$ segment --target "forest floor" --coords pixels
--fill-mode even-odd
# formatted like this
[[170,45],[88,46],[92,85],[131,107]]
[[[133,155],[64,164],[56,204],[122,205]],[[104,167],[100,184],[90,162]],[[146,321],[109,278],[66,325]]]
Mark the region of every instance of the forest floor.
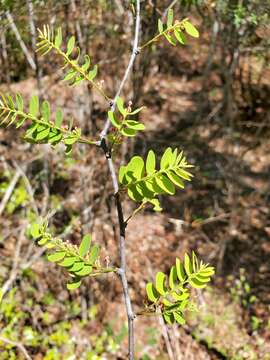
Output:
[[[180,329],[174,326],[171,332],[156,318],[137,318],[135,322],[137,357],[143,360],[166,359],[202,360],[207,359],[270,359],[270,320],[269,316],[270,292],[270,211],[269,207],[270,141],[266,134],[243,127],[238,120],[233,127],[221,126],[222,119],[218,100],[213,101],[212,108],[203,118],[198,118],[199,99],[203,91],[200,76],[188,80],[184,77],[157,74],[147,82],[144,101],[147,108],[141,117],[148,131],[135,142],[129,143],[128,147],[143,156],[152,147],[159,155],[168,145],[183,149],[194,168],[194,180],[174,197],[162,198],[163,213],[155,214],[149,209],[134,218],[127,230],[127,249],[128,277],[136,310],[143,305],[145,283],[159,270],[166,272],[177,256],[181,258],[185,252],[195,250],[199,257],[216,266],[217,274],[210,289],[198,295],[200,313],[190,315],[187,325]],[[23,238],[20,250],[17,278],[13,285],[14,290],[4,297],[0,323],[5,335],[23,344],[34,359],[71,359],[71,353],[75,352],[78,359],[83,358],[85,349],[90,346],[97,359],[125,359],[126,336],[125,317],[120,284],[117,278],[86,281],[80,293],[70,294],[65,290],[66,277],[61,270],[39,257],[28,266],[24,266],[26,255],[36,254],[37,249],[29,248],[29,239]],[[41,209],[44,201],[44,189],[42,185],[46,178],[43,171],[44,151],[49,175],[49,193],[46,198],[57,210],[53,223],[59,233],[75,242],[80,238],[81,226],[80,214],[85,205],[84,191],[89,190],[87,201],[93,201],[88,217],[95,240],[104,247],[103,258],[108,257],[111,262],[117,262],[117,244],[113,209],[106,205],[106,190],[111,188],[105,181],[104,161],[94,149],[87,155],[82,148],[73,155],[78,161],[64,158],[60,149],[55,156],[48,147],[24,145],[13,129],[6,130],[0,129],[0,200],[16,173],[16,164],[22,168],[30,181],[34,196],[34,201],[24,189],[24,184],[19,179],[0,219],[0,278],[3,283],[9,278],[25,219],[31,218],[35,204]],[[65,106],[78,123],[78,102],[84,90],[63,90],[63,86],[56,83],[50,87],[50,99],[62,97],[58,105]],[[11,86],[11,92],[19,91],[26,97],[32,94],[35,84],[32,79]],[[12,349],[3,344],[0,337],[0,359],[10,359]],[[99,117],[105,109],[95,110],[95,104],[99,99],[94,97],[94,116]],[[99,169],[93,173],[93,156]],[[133,211],[127,200],[126,213]],[[88,183],[83,179],[85,174],[90,174]],[[109,207],[113,218],[105,213]],[[42,208],[48,212],[48,202]]]

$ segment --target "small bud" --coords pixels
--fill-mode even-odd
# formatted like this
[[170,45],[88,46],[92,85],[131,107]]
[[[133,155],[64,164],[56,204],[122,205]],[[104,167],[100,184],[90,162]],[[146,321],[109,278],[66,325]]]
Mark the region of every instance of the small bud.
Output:
[[110,260],[109,256],[106,256],[104,260],[106,264],[107,269],[109,266]]
[[131,100],[128,102],[128,106],[127,111],[130,112],[132,111],[132,101]]
[[102,88],[105,82],[104,80],[100,80],[98,83],[98,85],[101,89]]

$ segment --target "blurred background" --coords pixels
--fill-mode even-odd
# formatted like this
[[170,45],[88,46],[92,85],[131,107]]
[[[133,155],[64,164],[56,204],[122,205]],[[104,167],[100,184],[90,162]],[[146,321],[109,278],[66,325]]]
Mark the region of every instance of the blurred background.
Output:
[[[145,50],[136,60],[134,71],[124,89],[123,97],[137,106],[148,106],[139,117],[148,130],[118,147],[118,166],[136,154],[145,155],[150,148],[161,155],[168,145],[184,150],[189,162],[194,165],[194,180],[175,196],[161,199],[163,213],[155,213],[150,209],[136,216],[128,227],[127,236],[128,277],[135,310],[142,306],[145,299],[144,286],[158,270],[166,272],[177,257],[194,249],[198,256],[216,267],[217,273],[211,287],[198,296],[200,312],[189,315],[185,327],[174,326],[169,330],[159,318],[139,317],[135,323],[137,358],[143,360],[270,359],[270,208],[270,88],[269,48],[270,28],[269,19],[270,3],[266,0],[142,0],[141,45],[157,33],[158,18],[165,19],[168,8],[173,7],[176,19],[190,18],[200,31],[200,40],[189,39],[187,45],[174,47],[163,41]],[[86,280],[78,291],[69,293],[65,286],[67,277],[63,270],[46,261],[42,249],[38,248],[29,237],[28,223],[40,216],[49,216],[52,230],[62,238],[77,244],[84,233],[90,232],[103,249],[102,257],[112,264],[118,264],[117,223],[112,190],[104,157],[96,147],[76,146],[72,156],[65,156],[61,148],[54,150],[45,145],[30,145],[21,139],[21,130],[0,128],[0,285],[4,294],[0,309],[0,359],[37,359],[126,359],[127,331],[121,285],[117,278],[110,276]],[[75,124],[81,127],[86,135],[97,137],[106,119],[107,103],[83,83],[74,89],[62,83],[61,59],[51,54],[41,58],[35,54],[36,28],[49,24],[54,27],[62,26],[64,38],[75,35],[83,54],[89,54],[94,64],[99,63],[99,81],[108,94],[114,95],[129,60],[134,30],[133,0],[63,0],[59,1],[23,0],[1,0],[0,9],[0,92],[13,94],[20,91],[27,102],[31,95],[37,94],[50,102],[54,111],[61,106],[66,118],[73,117]],[[131,213],[133,204],[127,200],[124,205],[126,214]]]

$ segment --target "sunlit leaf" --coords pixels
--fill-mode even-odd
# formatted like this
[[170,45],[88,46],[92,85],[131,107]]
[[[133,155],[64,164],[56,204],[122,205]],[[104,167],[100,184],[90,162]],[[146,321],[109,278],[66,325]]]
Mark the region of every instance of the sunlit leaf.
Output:
[[146,286],[146,291],[148,298],[150,301],[155,303],[158,300],[159,296],[158,292],[157,291],[152,283],[148,283]]
[[91,239],[92,239],[90,234],[86,234],[83,238],[80,245],[79,250],[79,254],[83,257],[87,254],[90,248],[91,244]]
[[195,38],[198,38],[199,37],[199,33],[198,31],[193,24],[192,25],[189,21],[185,21],[184,23],[184,27],[187,33],[191,36]]

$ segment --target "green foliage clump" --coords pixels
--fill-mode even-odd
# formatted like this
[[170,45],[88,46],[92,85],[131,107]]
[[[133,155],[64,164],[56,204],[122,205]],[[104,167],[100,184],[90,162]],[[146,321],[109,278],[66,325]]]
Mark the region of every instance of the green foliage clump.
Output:
[[49,251],[47,258],[50,262],[56,263],[60,266],[64,267],[72,278],[72,281],[67,284],[67,290],[76,290],[81,284],[82,278],[86,276],[95,276],[106,273],[115,271],[115,269],[103,268],[100,265],[99,257],[100,249],[96,243],[92,247],[90,234],[85,235],[82,240],[79,247],[68,242],[63,242],[61,239],[55,238],[47,231],[47,226],[46,222],[42,224],[34,223],[31,227],[31,234],[33,238],[37,239],[37,243],[41,246],[45,246]]
[[118,97],[116,101],[116,103],[120,116],[116,116],[115,112],[111,111],[112,110],[108,111],[108,117],[110,120],[112,124],[117,130],[117,134],[115,135],[114,136],[114,140],[118,138],[117,137],[118,133],[124,136],[131,137],[133,137],[137,135],[138,131],[146,130],[145,129],[145,125],[133,119],[130,119],[130,116],[138,114],[143,108],[143,107],[133,110],[131,110],[130,106],[127,108],[124,107],[124,102],[122,98]]
[[156,275],[155,284],[149,282],[146,286],[147,299],[153,304],[146,310],[152,312],[162,314],[166,322],[170,324],[176,322],[181,325],[185,324],[184,314],[185,310],[194,310],[194,305],[190,298],[190,288],[200,289],[206,287],[211,278],[215,273],[214,268],[198,260],[194,252],[193,251],[191,260],[188,254],[185,254],[184,263],[182,263],[177,257],[175,265],[171,267],[169,277],[168,277],[162,272],[158,272]]
[[0,125],[4,124],[9,127],[11,124],[16,123],[16,128],[20,128],[27,122],[31,123],[26,130],[24,136],[25,140],[32,143],[48,143],[54,146],[62,142],[66,145],[66,154],[70,153],[73,145],[77,142],[88,143],[94,143],[89,140],[81,138],[81,129],[79,128],[72,129],[72,121],[70,121],[68,128],[62,126],[63,118],[63,113],[61,109],[57,109],[54,120],[52,120],[51,115],[50,105],[47,101],[43,101],[40,107],[39,97],[35,95],[31,97],[28,110],[25,110],[23,100],[21,94],[16,94],[16,101],[10,95],[6,96],[2,95],[0,98]]
[[[48,25],[43,27],[43,31],[38,28],[39,36],[39,41],[37,44],[37,51],[43,56],[53,50],[64,60],[64,64],[63,69],[68,67],[69,71],[65,75],[63,80],[69,82],[69,84],[74,86],[80,84],[84,80],[91,84],[109,101],[109,98],[103,91],[100,86],[97,85],[94,80],[97,75],[98,69],[97,64],[89,71],[90,66],[91,62],[89,55],[84,55],[84,59],[81,65],[80,63],[81,57],[80,52],[81,54],[80,48],[75,46],[75,36],[70,37],[67,43],[65,51],[61,51],[62,39],[62,32],[61,28],[57,28],[56,35],[53,30]],[[75,51],[77,52],[76,57],[72,58]]]
[[146,162],[139,156],[134,156],[126,166],[121,166],[119,172],[119,181],[122,185],[123,189],[126,189],[129,197],[136,202],[149,202],[154,205],[154,211],[162,211],[157,196],[161,194],[175,195],[175,186],[184,189],[184,180],[191,181],[192,174],[185,169],[193,166],[187,163],[185,156],[183,156],[183,152],[178,153],[177,148],[173,151],[171,147],[168,147],[161,157],[159,169],[156,169],[156,156],[152,149],[149,151],[147,157]]

